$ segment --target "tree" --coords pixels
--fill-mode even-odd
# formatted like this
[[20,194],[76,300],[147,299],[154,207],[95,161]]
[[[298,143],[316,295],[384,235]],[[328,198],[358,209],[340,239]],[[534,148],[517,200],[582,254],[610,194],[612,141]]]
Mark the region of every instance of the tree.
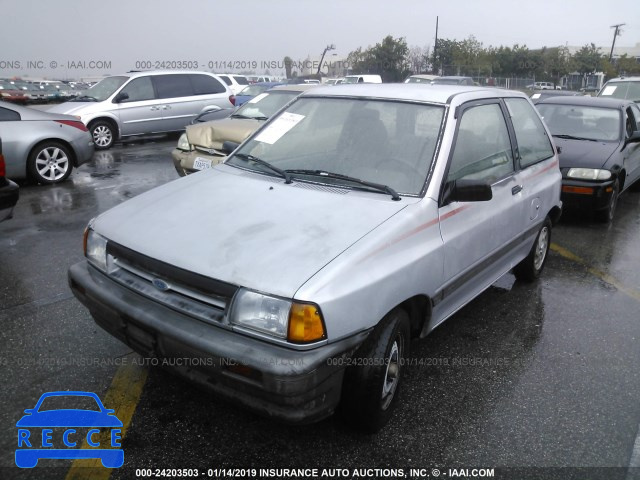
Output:
[[410,70],[414,73],[422,73],[431,71],[430,58],[430,47],[428,46],[421,47],[417,46],[413,46],[409,48],[407,58],[409,65]]
[[601,70],[601,64],[602,56],[599,50],[593,42],[592,44],[585,45],[577,52],[573,56],[573,61],[576,71],[582,74],[587,74],[594,73]]
[[289,56],[285,56],[284,59],[285,70],[286,74],[286,78],[289,79],[293,78],[292,75],[292,65],[293,61]]
[[357,50],[352,51],[348,56],[348,60],[353,72],[362,73],[376,73],[380,75],[385,82],[397,82],[402,80],[411,73],[408,67],[408,58],[409,50],[405,38],[394,39],[390,34],[382,40],[383,41],[364,51],[359,47]]

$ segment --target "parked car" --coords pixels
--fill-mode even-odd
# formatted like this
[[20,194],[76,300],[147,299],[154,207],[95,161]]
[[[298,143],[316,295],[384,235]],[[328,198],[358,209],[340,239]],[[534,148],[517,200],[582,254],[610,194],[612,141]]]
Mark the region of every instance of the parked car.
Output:
[[563,175],[562,198],[564,205],[568,208],[585,208],[595,212],[597,218],[607,223],[613,219],[619,195],[633,185],[640,181],[640,108],[633,102],[626,100],[584,97],[551,97],[538,103],[537,107],[555,138],[556,144],[561,148],[560,167]]
[[2,140],[0,137],[0,222],[12,218],[14,208],[19,198],[19,186],[6,178],[6,165],[2,150]]
[[585,95],[582,92],[566,90],[543,90],[539,91],[535,91],[530,97],[534,104],[536,104],[545,99],[550,97],[561,96],[581,96]]
[[325,86],[326,85],[335,85],[341,83],[338,78],[329,78],[324,81]]
[[0,100],[13,103],[20,104],[26,104],[30,99],[28,95],[23,91],[17,88],[7,88],[6,86],[0,85]]
[[457,76],[442,76],[432,80],[431,83],[434,85],[463,85],[474,86],[475,84],[471,77]]
[[535,83],[526,86],[526,88],[530,89],[539,90],[554,90],[555,88],[553,83],[549,82],[533,82]]
[[360,83],[382,83],[382,79],[380,75],[367,75],[361,74],[363,75],[348,75],[344,77],[343,83],[349,84]]
[[410,76],[405,79],[404,83],[420,83],[431,84],[433,80],[440,77],[438,75],[422,74],[416,74]]
[[624,99],[633,101],[639,104],[640,100],[640,77],[621,77],[612,79],[605,83],[597,95],[599,97]]
[[283,84],[279,82],[262,82],[260,83],[256,83],[249,85],[243,89],[240,93],[236,95],[235,102],[235,106],[238,107],[242,105],[251,99],[260,94],[274,87]]
[[547,256],[552,225],[560,213],[561,176],[551,137],[529,99],[523,93],[494,89],[387,84],[326,86],[303,92],[233,152],[223,164],[141,194],[91,220],[85,233],[86,260],[69,268],[70,288],[103,328],[138,351],[161,358],[193,358],[193,363],[174,364],[176,370],[229,398],[265,414],[291,422],[314,422],[333,413],[340,402],[346,419],[365,431],[377,431],[388,421],[397,402],[411,338],[425,336],[515,266],[516,277],[532,281],[542,273]]
[[0,101],[0,136],[3,142],[3,151],[6,164],[6,177],[13,179],[21,179],[28,178],[40,184],[50,184],[62,182],[68,178],[72,171],[73,167],[77,167],[90,160],[94,150],[92,138],[87,128],[78,118],[68,115],[45,112]]
[[218,74],[218,76],[228,87],[235,96],[245,87],[250,83],[244,75],[228,74]]
[[69,114],[80,118],[89,129],[94,140],[96,149],[109,149],[117,139],[136,135],[180,131],[209,106],[216,105],[222,108],[232,107],[231,99],[232,93],[224,83],[215,75],[204,72],[178,71],[145,71],[107,77],[84,92],[84,94],[70,101],[50,108],[48,112]]
[[600,90],[599,89],[597,86],[593,85],[589,85],[579,89],[580,91],[581,92],[586,94],[591,93],[596,93]]
[[190,124],[193,125],[210,121],[229,117],[235,110],[235,107],[223,108],[216,106],[209,106],[202,112],[193,119]]
[[211,168],[222,161],[229,152],[223,149],[224,142],[228,141],[240,143],[264,123],[271,116],[302,92],[314,87],[313,85],[285,85],[275,87],[255,97],[241,107],[227,118],[199,124],[187,127],[186,132],[179,138],[177,147],[172,153],[175,168],[179,175],[183,176],[205,169]]
[[274,78],[267,76],[262,76],[250,75],[246,77],[249,83],[250,84],[259,83],[270,82],[274,82],[275,80]]

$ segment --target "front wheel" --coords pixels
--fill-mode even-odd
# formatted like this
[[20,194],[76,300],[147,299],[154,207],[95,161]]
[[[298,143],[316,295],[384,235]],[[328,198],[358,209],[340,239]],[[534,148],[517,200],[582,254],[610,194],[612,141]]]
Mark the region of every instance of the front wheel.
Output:
[[357,429],[369,433],[376,433],[389,421],[397,402],[402,373],[409,349],[410,333],[409,317],[405,311],[397,309],[388,314],[376,327],[355,354],[352,363],[345,373],[341,405],[342,413],[346,421],[354,425]]
[[102,120],[100,120],[90,124],[89,129],[93,139],[96,150],[103,150],[111,148],[115,142],[116,132],[112,123]]
[[544,222],[527,257],[523,260],[514,268],[513,272],[517,279],[529,282],[536,280],[540,275],[546,262],[551,241],[551,232],[552,224],[548,216]]
[[72,156],[69,148],[59,142],[47,141],[37,146],[33,149],[28,158],[27,167],[31,178],[38,183],[43,184],[53,184],[61,182],[67,179],[73,169],[72,160]]
[[619,182],[617,178],[612,187],[612,191],[608,205],[606,209],[596,212],[596,219],[601,222],[605,223],[609,223],[613,220],[618,201],[619,193]]

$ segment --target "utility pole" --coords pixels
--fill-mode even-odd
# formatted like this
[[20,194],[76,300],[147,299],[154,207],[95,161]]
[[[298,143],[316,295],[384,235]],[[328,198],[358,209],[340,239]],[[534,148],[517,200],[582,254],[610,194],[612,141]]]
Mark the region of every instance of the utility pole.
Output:
[[335,44],[329,44],[331,45],[327,45],[322,54],[321,58],[316,74],[319,75],[321,70],[323,61],[327,51],[333,50],[337,49],[336,48]]
[[[435,62],[437,53],[438,43],[438,15],[436,18],[435,43],[434,44],[434,54],[433,52],[434,58],[434,64]],[[439,74],[439,69],[438,72]]]
[[622,23],[624,24],[617,24],[610,27],[611,28],[615,28],[612,45],[609,58],[609,62],[611,62],[616,39],[617,36],[621,35],[622,31],[621,31],[620,27],[626,25],[626,24]]

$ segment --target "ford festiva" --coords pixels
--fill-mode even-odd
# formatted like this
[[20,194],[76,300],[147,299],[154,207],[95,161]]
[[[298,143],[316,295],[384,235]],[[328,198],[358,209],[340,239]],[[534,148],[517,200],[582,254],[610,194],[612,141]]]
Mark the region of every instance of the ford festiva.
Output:
[[583,97],[555,97],[544,99],[536,105],[553,135],[556,143],[561,150],[559,158],[561,171],[563,176],[562,199],[567,208],[583,208],[594,212],[597,218],[605,223],[613,220],[619,194],[631,187],[640,185],[640,109],[633,101],[610,98]]
[[[240,143],[286,104],[302,92],[314,87],[314,85],[303,84],[301,85],[285,85],[277,86],[257,95],[240,107],[227,118],[187,126],[186,131],[178,140],[177,148],[172,151],[172,156],[177,173],[182,176],[209,168],[221,162],[229,152],[224,151],[223,146],[225,141],[236,142]],[[250,88],[260,84],[253,84]]]
[[177,131],[181,130],[199,114],[214,105],[223,108],[231,107],[232,92],[217,76],[204,72],[172,71],[145,71],[107,77],[72,100],[53,107],[47,111],[54,113],[62,113],[76,116],[89,128],[97,149],[109,149],[118,138],[136,135]]
[[321,86],[300,94],[215,168],[168,183],[111,209],[88,223],[85,239],[85,259],[68,270],[71,289],[101,327],[145,355],[194,360],[190,365],[176,365],[178,371],[227,397],[270,416],[292,422],[311,422],[328,416],[341,404],[346,419],[363,430],[378,431],[388,420],[396,404],[411,338],[425,336],[512,268],[519,279],[533,280],[541,274],[548,251],[552,225],[561,212],[561,177],[551,137],[529,99],[519,92],[463,86],[383,85]]

